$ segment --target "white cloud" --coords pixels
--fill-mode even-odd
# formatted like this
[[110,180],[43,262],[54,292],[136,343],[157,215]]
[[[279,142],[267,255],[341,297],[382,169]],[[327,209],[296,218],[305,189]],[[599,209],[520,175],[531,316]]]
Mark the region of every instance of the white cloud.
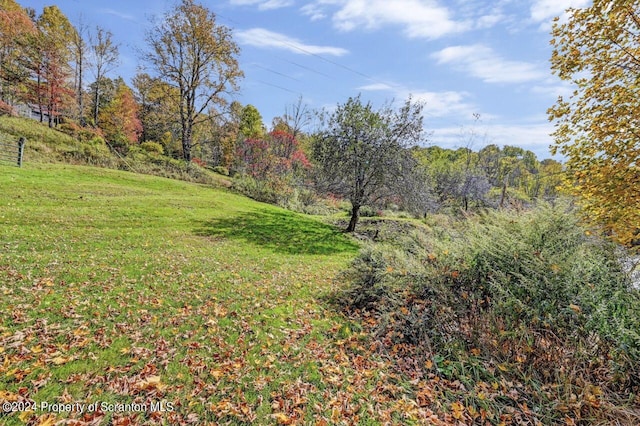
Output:
[[255,28],[247,30],[235,32],[235,36],[238,41],[243,44],[264,48],[270,48],[286,50],[294,53],[308,55],[317,55],[321,54],[335,56],[342,56],[348,54],[348,50],[342,48],[329,46],[322,46],[307,44],[283,34],[274,32],[261,28]]
[[450,12],[447,8],[439,5],[437,1],[433,0],[345,0],[341,5],[338,11],[334,13],[332,18],[335,26],[340,30],[349,31],[359,28],[372,29],[377,29],[386,25],[398,25],[404,27],[404,31],[407,36],[415,38],[419,37],[423,38],[434,39],[447,35],[464,31],[472,26],[471,22],[458,22],[452,19]]
[[393,88],[391,85],[384,83],[375,83],[363,86],[357,88],[358,90],[369,91],[386,91],[393,90]]
[[400,84],[394,83],[378,82],[359,87],[356,90],[369,91],[387,91],[392,92],[392,98],[403,101],[411,97],[413,101],[423,103],[424,107],[423,112],[426,117],[450,117],[464,115],[470,116],[474,111],[475,106],[471,104],[467,101],[469,94],[465,92],[449,91],[442,91],[438,92],[432,91],[410,89]]
[[323,19],[327,16],[321,7],[317,4],[310,3],[304,6],[300,9],[303,14],[310,17],[311,21],[315,21]]
[[567,99],[572,95],[575,88],[568,83],[564,82],[557,82],[553,83],[549,82],[545,82],[544,84],[535,85],[531,87],[531,93],[545,96],[554,101],[560,96]]
[[[301,7],[301,12],[313,21],[323,19],[330,16],[335,27],[342,31],[351,31],[359,29],[375,30],[388,26],[394,26],[402,28],[406,37],[415,38],[437,39],[445,36],[464,32],[475,29],[486,29],[494,26],[507,18],[502,11],[502,2],[488,4],[484,1],[459,0],[454,4],[440,0],[315,0]],[[260,1],[258,0],[234,0],[238,1]]]
[[566,21],[567,16],[565,11],[569,8],[580,8],[588,6],[591,2],[590,0],[535,0],[531,6],[530,11],[532,20],[537,23],[540,23],[540,29],[547,32],[551,27],[553,18],[560,17],[561,21]]
[[[480,124],[477,129],[473,129],[480,137],[470,149],[477,150],[488,144],[495,144],[502,147],[506,145],[517,146],[533,151],[540,160],[551,157],[549,146],[554,142],[550,134],[553,130],[553,125],[542,118],[530,123],[526,120],[521,123],[503,124]],[[429,140],[430,144],[436,145],[448,148],[456,148],[463,147],[467,143],[461,127],[441,127],[433,129]]]
[[359,87],[356,90],[369,91],[390,91],[392,99],[400,100],[403,102],[410,97],[415,102],[423,103],[423,113],[428,118],[432,118],[470,116],[475,112],[475,106],[468,102],[469,95],[467,92],[449,91],[442,91],[438,92],[434,91],[411,89],[399,84],[392,82],[378,82]]
[[137,19],[132,15],[120,12],[113,9],[105,8],[98,10],[102,13],[111,15],[126,20],[133,21],[137,21]]
[[[455,115],[462,116],[470,116],[474,111],[474,106],[466,101],[469,95],[468,93],[464,92],[449,91],[439,92],[421,91],[423,92],[414,92],[410,93],[413,100],[420,102],[424,102],[424,113],[427,118],[432,117],[442,117]],[[403,97],[405,99],[408,95]]]
[[534,81],[548,76],[548,73],[544,71],[534,64],[526,62],[507,60],[501,57],[489,47],[477,43],[476,45],[454,46],[446,48],[433,54],[432,57],[436,59],[439,64],[450,64],[455,68],[465,72],[488,83],[521,83]]
[[230,0],[231,5],[244,6],[250,6],[257,5],[259,10],[271,10],[290,6],[294,4],[294,0]]
[[479,17],[476,21],[475,28],[482,29],[490,28],[505,20],[505,16],[501,14],[492,14],[488,15],[483,15]]

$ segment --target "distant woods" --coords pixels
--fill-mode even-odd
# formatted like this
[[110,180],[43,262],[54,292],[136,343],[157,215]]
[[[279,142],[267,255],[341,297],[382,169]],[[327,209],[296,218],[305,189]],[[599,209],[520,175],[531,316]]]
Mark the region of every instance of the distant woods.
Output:
[[217,24],[214,13],[191,0],[183,0],[160,18],[152,18],[152,28],[147,32],[145,49],[140,54],[140,69],[146,70],[132,79],[131,86],[116,74],[120,63],[119,46],[114,35],[107,29],[80,21],[75,27],[57,6],[47,6],[41,12],[21,6],[13,0],[1,0],[0,5],[0,110],[3,114],[28,116],[73,135],[81,134],[85,139],[100,138],[113,149],[125,155],[129,147],[145,142],[159,143],[168,154],[191,161],[193,147],[210,144],[223,130],[230,108],[230,95],[238,90],[238,81],[243,75],[237,64],[239,49],[233,40],[229,29]]
[[118,75],[120,45],[111,30],[83,22],[72,24],[56,5],[39,11],[23,8],[13,0],[0,1],[0,113],[28,116],[94,146],[105,145],[121,157],[159,162],[159,156],[181,160],[233,176],[234,188],[252,197],[302,211],[318,210],[319,199],[348,203],[350,218],[347,229],[354,232],[360,217],[401,211],[417,217],[439,210],[465,211],[492,206],[521,206],[539,198],[553,198],[560,183],[561,164],[553,160],[540,160],[531,152],[519,147],[490,145],[471,150],[476,141],[461,136],[462,149],[427,147],[421,104],[410,99],[399,105],[388,104],[378,108],[357,96],[337,105],[334,111],[313,111],[301,100],[284,108],[284,113],[266,126],[257,107],[233,101],[243,75],[238,62],[240,50],[230,29],[218,23],[213,12],[192,0],[183,0],[161,16],[152,18],[140,55],[140,72],[128,82]]

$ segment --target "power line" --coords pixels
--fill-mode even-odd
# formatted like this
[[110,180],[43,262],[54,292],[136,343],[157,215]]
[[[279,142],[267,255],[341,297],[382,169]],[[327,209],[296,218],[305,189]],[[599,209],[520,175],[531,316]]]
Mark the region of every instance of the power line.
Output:
[[272,73],[278,75],[288,78],[292,80],[300,82],[301,80],[292,76],[286,74],[278,71],[273,70],[269,68],[256,63],[255,63],[250,64],[250,65],[267,71]]
[[295,49],[299,50],[304,53],[318,58],[329,63],[363,77],[375,81],[372,77],[358,71],[347,66],[331,60],[294,44],[286,41],[281,41],[282,44],[289,46]]
[[314,69],[310,67],[305,66],[296,62],[279,57],[274,55],[274,58],[278,59],[282,61],[286,62],[299,67],[308,71],[312,72],[330,79],[335,80],[335,78],[329,75]]
[[263,84],[277,88],[281,90],[286,91],[300,96],[304,95],[302,93],[291,90],[275,84],[263,81],[263,80],[256,79],[255,81],[256,81]]
[[[279,41],[284,45],[297,50],[304,53],[304,54],[312,56],[357,75],[368,79],[372,81],[377,81],[376,79],[355,69],[340,63],[336,61],[331,60],[319,54],[310,51],[293,43],[283,40]],[[218,14],[215,15],[224,19],[237,25],[241,25],[241,23],[229,17]],[[327,77],[328,75],[316,72]],[[295,65],[301,65],[293,63]],[[302,66],[304,68],[308,68],[303,66]]]

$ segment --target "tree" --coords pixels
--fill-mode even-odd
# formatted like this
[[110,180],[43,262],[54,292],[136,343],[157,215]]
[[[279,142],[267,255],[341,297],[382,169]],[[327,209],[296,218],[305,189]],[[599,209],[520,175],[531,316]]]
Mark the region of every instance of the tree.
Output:
[[590,8],[570,9],[568,22],[564,23],[556,22],[552,30],[554,51],[551,59],[553,72],[562,79],[573,84],[576,91],[566,99],[561,96],[549,112],[550,119],[555,121],[553,153],[559,152],[566,156],[566,187],[580,198],[587,217],[603,225],[605,230],[622,243],[629,243],[640,238],[640,88],[639,80],[640,70],[640,1],[611,1],[595,0]]
[[179,134],[179,123],[177,118],[179,114],[178,102],[179,96],[177,89],[164,82],[152,77],[145,73],[139,73],[133,79],[133,87],[135,91],[136,100],[140,106],[140,117],[143,127],[143,131],[141,135],[141,140],[165,143],[165,152],[172,152],[167,145],[168,139],[173,139],[173,135]]
[[146,38],[150,51],[143,54],[143,58],[157,73],[159,78],[175,87],[179,90],[179,112],[181,128],[181,137],[184,160],[191,161],[192,139],[194,126],[200,121],[206,119],[207,114],[202,114],[212,105],[224,107],[227,103],[225,96],[229,91],[238,89],[237,82],[243,75],[239,67],[236,57],[239,53],[239,48],[233,40],[229,28],[216,24],[215,15],[203,6],[191,0],[182,0],[175,9],[165,14],[164,19],[154,22],[153,28],[147,32]]
[[244,140],[240,129],[240,125],[244,108],[240,102],[236,101],[232,101],[229,106],[229,114],[208,114],[209,128],[211,131],[210,144],[208,144],[209,152],[212,164],[219,165],[231,169],[238,162],[236,157],[237,153],[238,144]]
[[36,21],[37,33],[26,40],[27,52],[25,60],[27,69],[32,73],[32,79],[29,91],[32,95],[32,99],[38,106],[40,114],[40,121],[44,120],[45,112],[48,119],[49,128],[57,123],[63,104],[72,98],[74,91],[67,86],[70,73],[69,61],[71,53],[70,47],[76,35],[76,30],[57,6],[49,6],[44,8],[42,13]]
[[139,119],[138,115],[140,107],[135,100],[132,90],[120,79],[114,96],[110,103],[102,109],[100,116],[101,127],[105,135],[106,139],[112,142],[117,146],[125,146],[131,144],[136,143],[142,131],[142,125]]
[[452,203],[467,211],[473,202],[477,205],[484,205],[487,201],[486,197],[491,187],[486,175],[479,164],[479,154],[474,152],[469,148],[460,148],[455,150],[434,146],[415,150],[413,155],[417,158],[436,194],[440,205],[448,205]]
[[295,104],[289,105],[285,107],[285,114],[281,117],[275,117],[273,120],[273,128],[279,128],[288,132],[291,133],[294,138],[299,139],[303,134],[303,128],[308,125],[311,121],[312,116],[311,112],[303,102],[302,95],[297,100]]
[[311,154],[317,165],[317,184],[320,191],[348,198],[352,207],[350,221],[346,232],[353,232],[358,224],[360,208],[365,205],[370,205],[385,198],[398,194],[396,183],[402,181],[401,177],[411,171],[406,169],[415,163],[404,160],[412,154],[406,149],[420,141],[423,130],[422,123],[422,105],[408,101],[398,110],[394,110],[388,105],[375,112],[371,103],[363,104],[359,96],[350,99],[329,115],[321,130],[316,134]]
[[240,118],[240,125],[239,132],[246,138],[260,138],[265,134],[265,130],[262,118],[258,110],[255,106],[249,104],[244,107]]
[[[97,80],[90,84],[88,90],[92,95],[88,107],[90,110],[91,120],[95,122],[93,117],[94,111],[98,110],[100,111],[112,101],[115,95],[119,82],[116,80],[111,79],[107,77],[103,77],[99,80]],[[96,98],[92,97],[96,92],[100,95]]]
[[88,46],[85,40],[85,35],[87,31],[87,27],[80,18],[76,31],[72,40],[72,53],[74,65],[74,85],[76,100],[77,111],[76,112],[76,118],[82,127],[86,124],[84,112],[85,107],[84,104],[85,97],[84,88],[84,75],[88,50]]
[[113,36],[111,32],[97,26],[95,34],[90,36],[90,45],[93,58],[93,70],[96,84],[92,85],[93,109],[92,114],[95,127],[99,125],[100,105],[101,86],[100,83],[105,78],[107,73],[113,70],[118,63],[119,59],[118,45],[113,42]]
[[25,10],[12,0],[0,0],[0,100],[7,102],[10,104],[14,102],[18,96],[20,87],[26,80],[27,76],[24,68],[21,63],[20,58],[24,53],[25,37],[29,35],[33,36],[36,32],[35,25]]
[[245,138],[239,143],[236,155],[237,157],[238,168],[256,179],[265,180],[286,175],[292,178],[302,173],[311,166],[304,152],[300,150],[299,142],[290,133],[275,129],[263,138]]

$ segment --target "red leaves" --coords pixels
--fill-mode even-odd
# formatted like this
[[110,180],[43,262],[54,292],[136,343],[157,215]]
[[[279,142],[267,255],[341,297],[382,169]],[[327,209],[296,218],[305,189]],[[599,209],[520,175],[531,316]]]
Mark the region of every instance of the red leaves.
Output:
[[107,139],[112,142],[123,142],[134,143],[138,141],[139,136],[142,132],[142,125],[138,115],[140,108],[135,99],[133,93],[129,87],[122,83],[117,88],[113,99],[100,113],[99,123]]
[[283,131],[277,130],[270,133],[266,139],[259,139],[247,138],[239,145],[237,153],[238,159],[247,170],[250,175],[255,178],[263,179],[270,175],[280,175],[295,171],[300,168],[309,168],[311,164],[304,153],[299,146],[299,142],[290,134]]

